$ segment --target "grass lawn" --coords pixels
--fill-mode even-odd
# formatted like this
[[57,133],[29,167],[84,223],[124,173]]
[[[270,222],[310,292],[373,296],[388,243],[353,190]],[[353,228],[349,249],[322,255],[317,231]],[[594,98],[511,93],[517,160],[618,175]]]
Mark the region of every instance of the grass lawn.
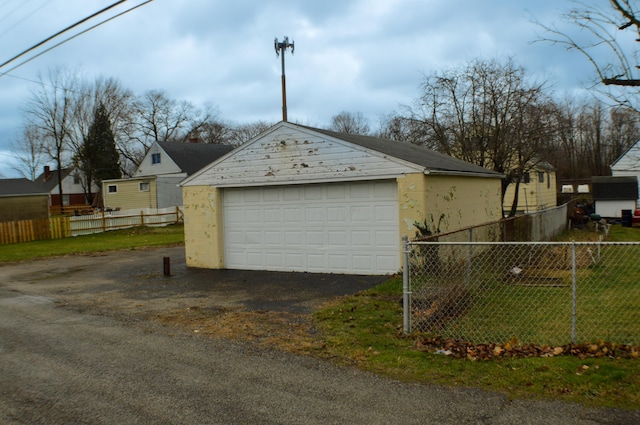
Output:
[[[419,345],[424,336],[417,334],[406,336],[402,335],[402,307],[399,301],[402,295],[402,278],[393,278],[380,286],[353,296],[341,299],[326,306],[313,316],[324,342],[316,353],[364,369],[405,381],[464,386],[502,392],[514,397],[539,397],[598,406],[619,407],[637,409],[640,405],[640,359],[597,357],[580,358],[575,356],[563,355],[551,357],[501,358],[486,360],[455,359]],[[614,225],[611,236],[612,241],[640,241],[640,229],[624,228]],[[567,240],[589,240],[593,235],[578,234],[572,231]]]
[[0,245],[0,262],[28,260],[44,257],[69,255],[94,252],[178,244],[184,243],[184,236],[183,225],[171,225],[162,227],[137,227],[128,229],[112,231],[98,234],[16,244]]

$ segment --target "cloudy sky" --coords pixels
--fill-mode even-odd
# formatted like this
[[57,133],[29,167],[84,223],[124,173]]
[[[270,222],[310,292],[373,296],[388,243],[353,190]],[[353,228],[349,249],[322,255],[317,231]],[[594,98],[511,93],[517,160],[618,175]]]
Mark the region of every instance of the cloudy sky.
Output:
[[[548,81],[558,91],[576,91],[588,80],[592,69],[581,56],[544,43],[533,43],[541,30],[531,22],[532,15],[541,22],[562,24],[560,14],[572,5],[568,0],[329,0],[318,1],[284,0],[156,0],[92,30],[0,77],[0,177],[20,177],[12,168],[11,143],[19,140],[24,103],[40,76],[57,67],[69,67],[92,79],[97,76],[112,77],[138,95],[153,89],[165,90],[171,98],[190,101],[201,107],[206,101],[216,106],[221,119],[241,124],[261,120],[275,123],[281,119],[280,61],[273,48],[274,39],[286,36],[295,41],[295,55],[286,54],[288,120],[315,126],[326,126],[332,117],[342,111],[361,112],[375,129],[381,115],[396,111],[419,95],[418,87],[423,76],[434,71],[466,64],[476,58],[490,59],[511,57],[531,75]],[[70,25],[115,2],[111,0],[0,0],[0,64]],[[130,0],[90,23],[94,23],[145,1]],[[3,73],[42,50],[38,50],[0,69]],[[56,40],[61,41],[76,30]]]

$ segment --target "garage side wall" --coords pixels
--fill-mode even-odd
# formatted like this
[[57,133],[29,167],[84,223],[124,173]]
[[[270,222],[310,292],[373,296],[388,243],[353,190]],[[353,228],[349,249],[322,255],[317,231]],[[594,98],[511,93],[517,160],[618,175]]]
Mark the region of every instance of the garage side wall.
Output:
[[421,237],[418,226],[435,234],[449,232],[471,226],[499,220],[501,216],[500,187],[500,179],[494,178],[428,175],[420,173],[406,175],[397,179],[399,201],[400,235],[406,235],[410,238]]
[[426,206],[425,214],[422,224],[426,224],[430,231],[436,233],[444,233],[454,231],[463,228],[499,220],[502,214],[501,197],[501,180],[497,178],[492,178],[457,176],[447,176],[425,175],[425,187]]
[[184,223],[186,266],[215,269],[224,268],[224,252],[222,218],[222,195],[219,189],[208,186],[190,186],[183,187]]
[[415,237],[417,229],[414,223],[421,223],[425,220],[427,209],[427,195],[426,176],[422,173],[415,173],[406,175],[397,179],[399,203],[400,236],[407,236],[411,239]]

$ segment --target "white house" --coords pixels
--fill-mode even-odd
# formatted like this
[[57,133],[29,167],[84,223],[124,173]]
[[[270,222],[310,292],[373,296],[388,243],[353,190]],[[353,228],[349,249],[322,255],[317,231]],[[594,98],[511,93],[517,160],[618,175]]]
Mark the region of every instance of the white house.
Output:
[[[639,185],[638,191],[640,194],[640,140],[634,145],[632,146],[617,159],[611,166],[612,177],[625,177],[627,176],[636,177]],[[640,200],[636,200],[636,204],[634,207],[640,207]]]

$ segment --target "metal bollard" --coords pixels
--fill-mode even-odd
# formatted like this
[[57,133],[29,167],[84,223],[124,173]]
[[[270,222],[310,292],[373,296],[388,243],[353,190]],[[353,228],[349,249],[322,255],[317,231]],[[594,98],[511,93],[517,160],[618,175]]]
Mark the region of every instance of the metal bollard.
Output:
[[164,276],[169,276],[171,275],[170,266],[170,257],[163,257],[164,272]]

